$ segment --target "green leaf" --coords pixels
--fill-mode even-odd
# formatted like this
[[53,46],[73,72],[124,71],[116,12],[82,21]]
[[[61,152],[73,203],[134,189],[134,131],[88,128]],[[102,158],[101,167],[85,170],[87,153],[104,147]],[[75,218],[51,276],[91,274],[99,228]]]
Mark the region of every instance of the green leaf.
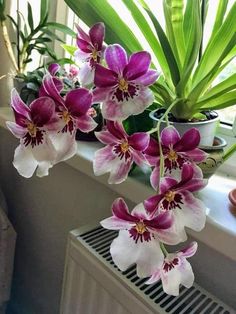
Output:
[[218,6],[216,15],[214,25],[212,31],[212,36],[211,34],[212,38],[217,32],[220,28],[223,22],[224,18],[227,8],[228,4],[228,0],[218,0]]
[[45,18],[46,19],[48,15],[49,5],[49,1],[47,0],[41,0],[40,13],[40,23],[42,26],[45,22]]
[[62,59],[57,59],[57,63],[61,65],[68,64],[74,64],[76,63],[72,60],[67,58],[60,58]]
[[79,48],[72,46],[64,44],[63,44],[60,46],[72,56],[74,56],[75,51]]
[[132,53],[136,51],[142,50],[142,46],[140,44],[138,40],[130,29],[115,10],[112,7],[107,0],[65,0],[65,1],[78,17],[82,19],[87,25],[92,26],[94,23],[102,21],[106,24],[106,42],[109,44],[119,43],[125,48],[128,53]]
[[55,39],[61,42],[64,42],[60,37],[53,32],[45,28],[42,29],[43,34],[47,34],[49,36],[53,39]]
[[71,36],[74,37],[76,36],[76,33],[68,27],[60,23],[52,22],[48,22],[44,25],[47,27],[55,29],[60,31],[63,32],[63,33]]
[[[156,31],[162,48],[164,53],[165,53],[167,62],[169,66],[169,69],[173,83],[176,86],[179,82],[180,78],[180,74],[176,59],[173,52],[169,42],[161,26],[156,18],[150,9],[145,9],[149,16],[152,21]],[[143,0],[142,3],[146,3]]]
[[216,110],[223,109],[225,108],[236,104],[236,90],[229,92],[222,95],[216,98],[214,97],[206,102],[200,102],[197,104],[197,108],[201,110]]
[[34,29],[34,25],[32,12],[32,8],[29,2],[27,3],[28,11],[28,23],[31,30],[32,32]]
[[226,57],[227,55],[235,45],[234,39],[236,31],[236,25],[235,21],[236,11],[236,1],[229,12],[227,17],[215,36],[208,44],[206,49],[198,66],[194,74],[193,79],[193,83],[195,87],[208,73],[209,73],[216,67],[218,67],[223,59],[222,56]]
[[0,21],[2,21],[6,20],[5,12],[5,8],[6,2],[5,0],[0,0]]

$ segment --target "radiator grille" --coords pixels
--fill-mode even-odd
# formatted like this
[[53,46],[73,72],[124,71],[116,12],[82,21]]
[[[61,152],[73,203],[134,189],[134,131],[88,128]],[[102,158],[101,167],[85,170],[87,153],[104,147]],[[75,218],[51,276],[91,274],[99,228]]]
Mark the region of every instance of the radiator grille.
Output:
[[196,284],[192,287],[188,289],[182,286],[180,289],[180,295],[176,297],[168,295],[163,291],[161,281],[151,285],[145,285],[146,278],[142,279],[139,278],[136,273],[136,267],[135,265],[123,272],[120,271],[114,263],[110,254],[110,245],[112,241],[117,235],[117,231],[106,230],[101,227],[97,227],[79,235],[77,235],[77,239],[88,246],[90,250],[94,251],[105,261],[124,277],[124,280],[128,280],[133,287],[141,292],[145,298],[149,298],[155,308],[159,307],[162,311],[162,313],[179,314],[230,314],[236,313],[234,310],[229,308],[228,306]]

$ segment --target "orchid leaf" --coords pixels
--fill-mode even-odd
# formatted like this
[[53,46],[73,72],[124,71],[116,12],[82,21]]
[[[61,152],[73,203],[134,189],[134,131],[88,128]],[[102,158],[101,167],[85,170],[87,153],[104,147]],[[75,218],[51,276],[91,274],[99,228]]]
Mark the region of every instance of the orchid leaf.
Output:
[[223,22],[224,18],[227,8],[228,4],[228,0],[218,0],[218,6],[215,20],[214,25],[212,31],[211,37],[213,37],[217,32],[220,28]]
[[126,24],[120,17],[118,13],[112,7],[107,0],[103,0],[101,5],[101,0],[64,0],[67,4],[75,13],[79,17],[87,24],[90,26],[97,22],[103,21],[106,26],[106,41],[109,45],[116,42],[120,44],[130,53],[137,51],[142,50],[142,47],[138,40],[130,29]]
[[34,25],[32,12],[32,8],[29,2],[28,2],[27,6],[28,10],[28,23],[31,30],[32,32],[34,29]]
[[48,22],[44,25],[47,27],[53,28],[73,37],[77,36],[76,35],[76,33],[68,27],[60,23],[52,22]]
[[41,0],[40,13],[40,23],[41,25],[45,23],[45,19],[47,18],[49,7],[49,0]]
[[69,45],[63,44],[62,43],[61,47],[72,56],[74,56],[75,51],[78,49],[77,47]]
[[[144,7],[149,16],[152,21],[156,31],[162,48],[166,55],[167,62],[169,66],[169,69],[173,83],[176,87],[180,79],[180,74],[177,62],[167,37],[160,24],[151,10]],[[145,3],[144,1],[141,2]]]
[[208,73],[212,71],[214,67],[218,67],[223,59],[222,56],[226,57],[226,56],[231,50],[235,45],[235,41],[234,39],[236,31],[236,25],[235,21],[236,11],[236,1],[232,7],[227,17],[215,36],[209,43],[196,70],[193,77],[193,85],[196,86]]
[[5,9],[6,4],[6,0],[0,0],[0,21],[2,21],[6,20]]
[[217,97],[218,98],[213,97],[212,99],[206,101],[200,102],[197,104],[197,108],[199,109],[210,110],[217,110],[225,108],[236,104],[236,90],[229,92]]

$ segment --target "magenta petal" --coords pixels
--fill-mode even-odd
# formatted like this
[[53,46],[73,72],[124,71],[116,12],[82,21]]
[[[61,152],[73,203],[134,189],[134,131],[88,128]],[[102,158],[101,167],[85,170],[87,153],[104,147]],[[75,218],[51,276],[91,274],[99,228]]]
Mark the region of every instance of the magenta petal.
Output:
[[80,38],[77,38],[76,42],[78,47],[79,47],[79,49],[86,53],[91,53],[92,51],[92,46],[86,41]]
[[193,177],[194,173],[194,169],[192,165],[190,164],[184,163],[183,168],[182,166],[181,179],[181,183],[187,182],[191,180]]
[[105,101],[109,94],[109,90],[108,92],[107,88],[100,88],[98,87],[93,90],[93,102],[94,104]]
[[135,133],[129,137],[129,145],[136,150],[143,152],[147,147],[149,143],[150,138],[149,134],[142,132],[138,132],[140,133]]
[[11,132],[16,138],[20,138],[24,137],[27,132],[28,132],[27,129],[13,122],[9,121],[8,122],[7,120],[6,125]]
[[64,105],[64,102],[62,97],[61,97],[59,92],[54,82],[53,78],[50,74],[46,74],[43,79],[43,83],[42,81],[43,87],[47,95],[48,96],[52,97],[55,101],[63,105]]
[[137,150],[133,150],[132,153],[133,160],[139,167],[143,167],[145,164],[148,165],[149,165],[149,164],[143,153]]
[[198,245],[197,242],[193,241],[195,242],[190,243],[188,246],[181,250],[180,250],[179,254],[180,254],[185,257],[187,258],[192,256],[196,253]]
[[88,90],[84,88],[79,88],[70,91],[67,93],[65,101],[65,105],[71,114],[75,117],[79,117],[82,115],[86,114],[89,108],[91,107],[92,103],[92,93]]
[[38,126],[41,127],[48,123],[51,119],[55,111],[55,104],[53,100],[51,98],[47,97],[41,97],[35,100],[30,104],[31,114],[32,121]]
[[126,139],[128,136],[125,131],[123,127],[122,123],[121,123],[117,121],[110,121],[108,119],[106,125],[108,130],[112,135],[118,139]]
[[77,24],[76,25],[76,29],[77,27],[79,37],[80,37],[84,40],[88,42],[90,42],[90,38],[89,35],[87,35],[81,27]]
[[53,76],[55,76],[55,75],[60,69],[60,65],[56,63],[53,63],[49,65],[48,68],[49,73]]
[[104,23],[100,22],[95,24],[94,24],[89,31],[90,38],[93,45],[97,50],[98,51],[100,51],[102,48],[102,44],[104,39],[105,33],[105,28]]
[[147,86],[152,85],[155,81],[156,83],[157,78],[159,77],[159,73],[155,70],[148,70],[144,75],[137,77],[139,78],[134,79],[134,83],[145,86]]
[[118,81],[118,79],[117,74],[113,71],[106,68],[98,64],[97,63],[95,70],[94,82],[95,86],[100,87],[111,87],[116,85]]
[[124,48],[117,44],[113,44],[115,45],[110,45],[106,48],[105,53],[105,59],[108,66],[111,70],[121,75],[128,61],[126,52],[124,49]]
[[169,177],[164,177],[161,179],[160,186],[160,193],[163,194],[177,185],[178,182],[173,178]]
[[79,117],[77,117],[77,128],[83,132],[89,132],[94,130],[97,126],[97,124],[91,116],[87,115],[83,115]]
[[152,213],[156,212],[156,211],[158,208],[159,203],[163,197],[163,195],[157,195],[153,196],[145,200],[144,201],[144,206],[147,212],[152,214]]
[[120,219],[128,221],[130,221],[134,222],[138,220],[138,219],[132,216],[129,212],[128,207],[124,200],[122,198],[118,198],[113,202],[112,207],[112,211],[113,215]]
[[158,190],[157,189],[159,185],[160,169],[158,164],[156,167],[155,166],[151,174],[150,179],[151,186],[152,186],[154,190]]
[[175,150],[178,151],[187,151],[192,150],[198,146],[200,142],[200,135],[199,131],[195,128],[192,128],[187,131],[186,131],[180,140],[174,147]]
[[98,140],[104,144],[113,144],[117,142],[117,138],[110,133],[111,132],[105,131],[101,131],[99,132],[95,132],[95,134]]
[[61,92],[64,86],[63,82],[58,78],[54,77],[53,76],[53,81],[55,86],[59,93]]
[[191,159],[193,161],[197,163],[205,161],[208,155],[207,153],[202,150],[198,148],[196,148],[190,151],[182,152],[181,151],[181,155],[186,157],[187,159]]
[[30,116],[28,120],[24,115],[20,114],[13,109],[15,120],[15,121],[19,126],[23,127],[27,127],[27,124],[30,120],[31,122],[31,120]]
[[180,186],[175,190],[186,190],[191,192],[195,192],[200,190],[204,188],[207,184],[209,182],[205,179],[202,179],[194,178],[189,181],[186,182]]
[[138,52],[131,55],[128,63],[125,67],[123,73],[124,77],[128,79],[129,81],[134,80],[139,77],[143,75],[147,72],[151,62],[151,57],[149,53],[145,51],[140,51],[142,52]]
[[152,229],[157,231],[161,229],[166,229],[170,228],[172,224],[172,220],[171,215],[169,212],[163,212],[159,214],[156,217],[151,220],[147,222],[149,228],[150,226]]
[[26,104],[22,101],[16,89],[13,89],[11,93],[11,105],[12,107],[15,111],[28,119],[30,119],[30,118],[29,114],[30,110]]
[[164,128],[161,133],[161,142],[164,146],[169,147],[169,146],[173,146],[180,140],[180,136],[178,132],[173,126],[169,126],[169,127]]

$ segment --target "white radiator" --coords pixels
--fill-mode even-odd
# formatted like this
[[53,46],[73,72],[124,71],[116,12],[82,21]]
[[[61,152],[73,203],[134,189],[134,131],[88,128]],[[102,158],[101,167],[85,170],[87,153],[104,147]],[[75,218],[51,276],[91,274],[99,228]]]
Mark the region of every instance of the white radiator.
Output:
[[141,279],[136,276],[135,265],[124,272],[119,271],[112,261],[109,251],[111,241],[117,236],[117,232],[103,229],[100,227],[87,226],[71,232],[68,242],[61,305],[61,314],[160,314],[164,313],[177,314],[199,314],[203,313],[208,314],[235,314],[236,312],[218,299],[200,287],[196,284],[189,289],[181,287],[179,297],[170,296],[164,293],[160,282],[150,285],[144,285],[145,279]]

